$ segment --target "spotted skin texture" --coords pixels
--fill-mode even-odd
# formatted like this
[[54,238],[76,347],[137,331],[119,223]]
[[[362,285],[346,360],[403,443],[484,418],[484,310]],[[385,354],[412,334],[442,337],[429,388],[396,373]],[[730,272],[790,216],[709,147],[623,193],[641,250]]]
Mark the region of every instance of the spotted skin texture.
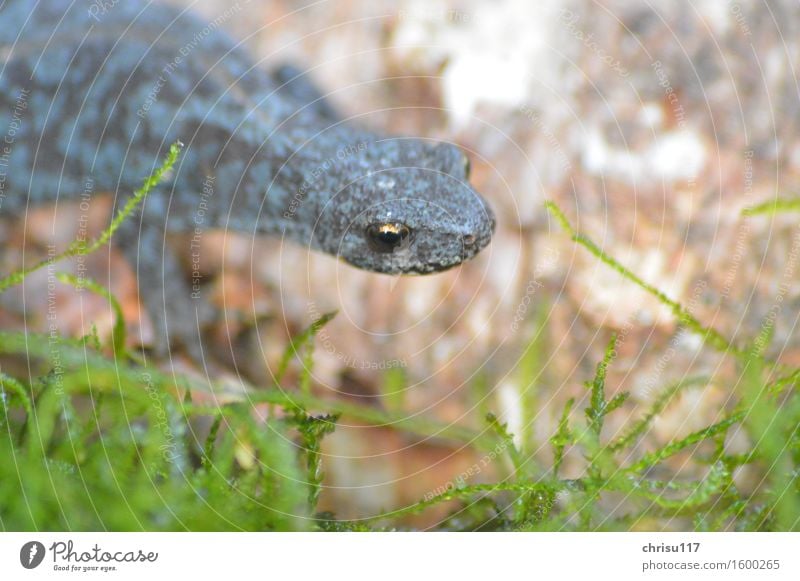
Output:
[[[303,73],[289,66],[272,70],[253,59],[224,32],[225,13],[211,23],[181,9],[142,0],[119,1],[98,12],[96,2],[64,0],[0,0],[0,137],[0,218],[22,216],[28,207],[61,199],[76,200],[82,195],[111,192],[119,205],[152,171],[177,139],[186,145],[170,179],[148,197],[138,219],[127,223],[117,239],[136,268],[144,301],[163,338],[196,335],[205,318],[191,299],[172,252],[164,243],[165,233],[223,228],[251,234],[274,234],[339,257],[357,267],[378,272],[425,274],[444,270],[471,258],[490,242],[495,222],[488,205],[468,183],[468,162],[458,147],[423,139],[382,136],[337,115]],[[405,244],[389,252],[376,252],[367,235],[370,224],[401,223],[411,232]]]

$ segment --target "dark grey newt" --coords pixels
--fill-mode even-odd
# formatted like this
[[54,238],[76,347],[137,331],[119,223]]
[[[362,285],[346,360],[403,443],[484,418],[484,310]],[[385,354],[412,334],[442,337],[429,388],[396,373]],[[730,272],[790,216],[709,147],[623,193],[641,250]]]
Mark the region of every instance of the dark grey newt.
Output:
[[146,199],[138,220],[129,220],[116,239],[136,268],[144,304],[157,326],[157,341],[163,349],[168,337],[189,344],[198,340],[198,325],[204,322],[173,252],[165,243],[165,232],[200,232],[207,228],[225,228],[246,233],[278,235],[342,258],[354,266],[377,272],[426,274],[445,270],[475,256],[491,240],[495,220],[485,200],[468,184],[469,160],[458,147],[425,139],[382,136],[337,115],[303,74],[288,66],[266,73],[220,27],[222,18],[208,23],[189,12],[144,0],[110,2],[62,0],[0,0],[0,183],[0,217],[21,217],[30,206],[62,199],[77,200],[92,192],[119,192],[118,205],[152,172],[176,139],[186,147],[168,182]]

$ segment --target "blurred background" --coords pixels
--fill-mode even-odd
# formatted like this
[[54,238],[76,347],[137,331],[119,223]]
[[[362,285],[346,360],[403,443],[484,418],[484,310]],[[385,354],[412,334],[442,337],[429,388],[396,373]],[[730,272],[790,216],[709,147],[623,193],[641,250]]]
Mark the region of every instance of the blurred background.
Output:
[[[609,370],[608,395],[625,390],[633,395],[605,428],[609,437],[648,406],[666,384],[702,374],[714,378],[684,395],[653,426],[639,446],[643,451],[710,424],[731,405],[733,370],[694,335],[680,328],[670,311],[576,244],[543,207],[545,200],[555,200],[576,227],[616,259],[728,337],[752,340],[769,311],[779,304],[771,355],[787,363],[800,363],[797,341],[789,339],[797,321],[800,292],[794,267],[800,233],[792,216],[742,218],[742,209],[796,191],[800,160],[797,62],[800,19],[795,3],[706,0],[660,4],[555,0],[466,0],[236,1],[185,1],[212,20],[224,14],[224,28],[243,41],[266,69],[288,62],[306,70],[338,110],[380,131],[448,140],[464,148],[472,162],[472,182],[496,210],[498,229],[491,246],[469,264],[435,276],[398,278],[358,271],[334,259],[274,240],[252,240],[225,233],[206,238],[204,269],[224,318],[207,342],[214,359],[205,367],[180,356],[163,366],[259,386],[269,384],[289,338],[324,313],[339,310],[316,341],[313,390],[316,395],[484,431],[487,410],[506,422],[518,445],[545,465],[551,460],[548,443],[567,399],[589,397],[583,382],[590,379],[613,330],[619,334],[618,357]],[[468,446],[406,434],[391,427],[368,427],[345,417],[324,445],[325,486],[319,508],[352,519],[410,503],[459,478],[482,457]],[[106,302],[59,288],[60,331],[81,336],[96,322],[101,335],[110,333],[112,318]],[[46,295],[31,278],[24,287],[27,318],[21,316],[22,290],[9,295],[0,325],[46,329]],[[52,240],[47,209],[33,215],[25,227],[4,232],[6,249],[21,245],[39,252]],[[133,271],[113,282],[131,326],[150,328],[136,301]],[[494,481],[509,469],[501,458],[468,477],[470,484]],[[77,222],[61,207],[60,245],[75,239]],[[584,458],[567,453],[563,473],[566,478],[579,476]],[[104,271],[109,259],[101,253],[86,259],[90,274]],[[436,522],[448,508],[444,505],[413,522],[422,527]],[[671,461],[674,472],[693,469],[679,455]],[[734,478],[746,490],[751,476],[743,466]],[[6,267],[19,263],[18,251],[6,251]],[[108,217],[98,210],[95,233]]]

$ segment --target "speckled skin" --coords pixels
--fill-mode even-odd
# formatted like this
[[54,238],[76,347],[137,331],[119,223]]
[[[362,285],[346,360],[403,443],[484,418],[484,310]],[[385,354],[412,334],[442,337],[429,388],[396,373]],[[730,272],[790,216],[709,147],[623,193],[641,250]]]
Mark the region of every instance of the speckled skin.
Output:
[[[136,264],[146,305],[156,320],[163,320],[162,336],[193,335],[204,317],[198,316],[171,250],[164,245],[164,232],[198,233],[208,228],[228,228],[245,233],[278,235],[340,257],[358,267],[385,273],[429,273],[452,267],[475,255],[490,242],[495,220],[483,199],[469,186],[466,157],[454,146],[418,139],[380,136],[336,115],[304,76],[288,66],[268,74],[222,31],[225,15],[210,23],[172,7],[140,0],[93,2],[45,0],[0,0],[0,140],[0,210],[0,217],[22,215],[28,206],[59,199],[78,199],[85,191],[119,193],[120,204],[156,166],[172,142],[181,140],[186,148],[170,180],[147,198],[139,220],[133,220],[120,232],[119,241]],[[366,241],[366,227],[379,222],[401,222],[411,230],[410,243],[396,252],[375,252]],[[166,314],[178,322],[170,326]]]

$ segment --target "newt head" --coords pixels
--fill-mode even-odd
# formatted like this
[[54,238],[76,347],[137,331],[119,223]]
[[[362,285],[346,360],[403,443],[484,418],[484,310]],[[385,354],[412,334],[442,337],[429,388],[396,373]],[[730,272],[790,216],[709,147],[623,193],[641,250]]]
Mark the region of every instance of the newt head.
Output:
[[469,184],[470,163],[464,152],[454,145],[413,138],[378,138],[364,143],[352,153],[339,160],[337,189],[327,196],[324,205],[318,209],[313,245],[359,268],[387,274],[427,274],[446,270],[474,257],[490,243],[495,227],[495,218],[487,203]]

